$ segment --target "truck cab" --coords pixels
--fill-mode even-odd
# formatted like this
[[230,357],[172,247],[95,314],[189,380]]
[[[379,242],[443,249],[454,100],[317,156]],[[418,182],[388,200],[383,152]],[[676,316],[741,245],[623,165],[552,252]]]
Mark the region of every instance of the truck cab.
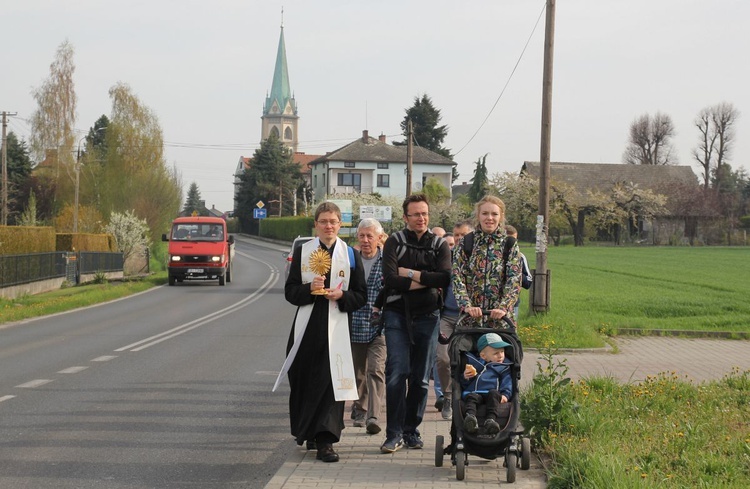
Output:
[[168,282],[171,287],[177,282],[182,282],[186,280],[218,280],[219,285],[223,286],[232,279],[232,264],[234,256],[234,237],[227,233],[226,223],[223,218],[209,217],[180,217],[173,221],[170,233],[162,235],[162,241],[168,242]]

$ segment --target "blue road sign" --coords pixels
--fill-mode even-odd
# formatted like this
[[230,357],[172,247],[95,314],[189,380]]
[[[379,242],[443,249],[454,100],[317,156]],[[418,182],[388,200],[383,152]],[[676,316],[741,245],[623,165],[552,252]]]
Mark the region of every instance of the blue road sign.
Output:
[[256,208],[252,211],[254,211],[254,218],[259,219],[263,219],[267,217],[267,210],[263,208]]

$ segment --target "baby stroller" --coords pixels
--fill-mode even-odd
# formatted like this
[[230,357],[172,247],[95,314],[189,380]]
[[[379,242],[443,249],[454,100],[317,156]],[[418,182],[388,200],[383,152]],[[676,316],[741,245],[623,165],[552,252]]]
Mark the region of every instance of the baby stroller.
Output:
[[[502,456],[507,470],[507,483],[515,482],[517,468],[529,470],[531,453],[529,437],[521,437],[523,433],[519,426],[519,390],[518,385],[521,374],[521,364],[523,357],[522,345],[516,334],[515,325],[510,318],[503,318],[507,328],[503,329],[477,328],[462,328],[461,324],[470,316],[462,314],[457,321],[454,332],[449,339],[449,353],[454,394],[452,399],[453,413],[450,432],[451,443],[445,448],[443,435],[436,436],[435,453],[435,467],[442,467],[444,455],[450,454],[452,463],[456,468],[456,480],[464,480],[469,455],[473,455],[489,460],[494,460]],[[488,434],[482,429],[472,434],[464,431],[464,404],[462,399],[460,383],[466,363],[464,352],[477,352],[477,340],[484,334],[491,332],[495,333],[512,346],[506,347],[506,358],[511,362],[510,371],[513,389],[513,393],[509,402],[501,404],[501,411],[497,421],[501,428],[498,434]],[[484,424],[486,407],[484,403],[478,406],[477,415],[480,427]]]

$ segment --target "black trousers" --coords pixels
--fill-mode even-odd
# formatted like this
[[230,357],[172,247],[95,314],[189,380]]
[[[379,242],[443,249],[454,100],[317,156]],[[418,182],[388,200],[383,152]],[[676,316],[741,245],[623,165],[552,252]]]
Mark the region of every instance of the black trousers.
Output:
[[476,392],[468,393],[464,399],[464,410],[466,415],[470,414],[476,416],[478,406],[484,402],[486,406],[486,418],[497,420],[499,416],[500,408],[501,395],[498,390],[492,389],[486,394],[481,394]]

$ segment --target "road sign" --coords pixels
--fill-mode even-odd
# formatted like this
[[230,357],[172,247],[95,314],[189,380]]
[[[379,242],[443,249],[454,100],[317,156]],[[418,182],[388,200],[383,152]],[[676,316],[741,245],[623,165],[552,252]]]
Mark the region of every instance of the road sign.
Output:
[[256,206],[258,209],[262,209],[265,205],[263,201],[261,200],[257,202]]
[[254,218],[259,219],[263,219],[267,217],[267,209],[257,208],[255,209],[254,210]]

